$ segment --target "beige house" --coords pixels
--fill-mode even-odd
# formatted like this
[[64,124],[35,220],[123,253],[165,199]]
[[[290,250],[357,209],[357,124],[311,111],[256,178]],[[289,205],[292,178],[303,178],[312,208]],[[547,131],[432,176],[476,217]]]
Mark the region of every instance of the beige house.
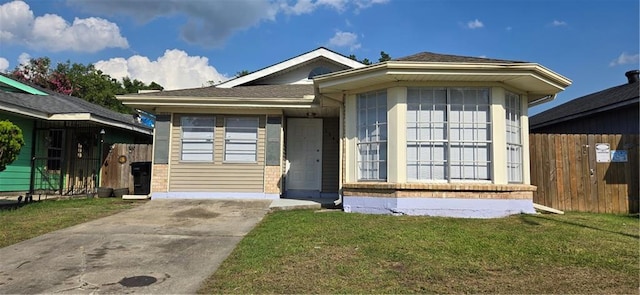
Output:
[[570,80],[536,63],[424,53],[366,66],[323,47],[213,87],[119,96],[125,104],[157,114],[152,175],[152,198],[333,198],[340,201],[346,212],[474,217],[495,217],[524,212],[533,212],[532,193],[535,189],[529,179],[528,127],[527,110],[529,106],[552,100],[556,94],[571,84]]

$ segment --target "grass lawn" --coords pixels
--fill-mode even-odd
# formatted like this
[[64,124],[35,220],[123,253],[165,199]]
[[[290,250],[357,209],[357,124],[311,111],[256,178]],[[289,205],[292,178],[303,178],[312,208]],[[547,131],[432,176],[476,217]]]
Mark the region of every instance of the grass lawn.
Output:
[[29,204],[14,210],[4,210],[0,211],[0,247],[4,247],[25,240],[53,231],[116,213],[144,203],[144,201],[136,201],[124,200],[117,198],[84,198],[78,199],[47,200]]
[[206,281],[200,292],[205,293],[558,293],[637,294],[640,281],[639,218],[635,216],[571,213],[564,215],[521,215],[500,219],[464,219],[350,214],[339,212],[283,211],[269,214],[239,245],[214,275]]

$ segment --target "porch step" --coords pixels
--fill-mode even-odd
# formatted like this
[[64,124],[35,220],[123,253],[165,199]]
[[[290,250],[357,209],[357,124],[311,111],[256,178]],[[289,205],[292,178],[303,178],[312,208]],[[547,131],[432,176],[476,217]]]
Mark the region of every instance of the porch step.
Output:
[[123,195],[122,198],[124,200],[145,200],[150,198],[150,196],[148,195]]
[[310,209],[322,209],[322,203],[318,201],[308,200],[286,199],[277,199],[272,201],[270,208],[271,211],[289,210]]

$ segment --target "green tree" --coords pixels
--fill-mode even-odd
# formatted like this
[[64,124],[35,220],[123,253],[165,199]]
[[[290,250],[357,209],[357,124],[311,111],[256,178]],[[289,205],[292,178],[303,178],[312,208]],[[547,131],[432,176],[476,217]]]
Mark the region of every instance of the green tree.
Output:
[[155,82],[148,85],[138,80],[132,80],[127,77],[123,78],[121,82],[98,70],[91,64],[85,65],[68,61],[64,63],[59,63],[53,68],[49,57],[42,57],[40,58],[31,59],[29,63],[15,68],[11,75],[16,79],[34,84],[43,88],[49,89],[62,94],[71,95],[122,113],[132,113],[133,110],[129,107],[122,104],[115,96],[130,93],[136,93],[140,90],[150,89],[161,90],[164,88]]
[[8,165],[15,161],[21,149],[25,143],[23,137],[22,130],[17,126],[11,122],[7,120],[0,120],[0,172],[5,170],[7,165]]
[[236,78],[239,77],[245,76],[250,74],[251,72],[247,70],[243,70],[238,72],[237,72],[235,76]]
[[[359,62],[366,65],[371,65],[372,63],[368,58],[360,59],[358,59],[356,55],[352,54],[351,54],[347,57],[351,59]],[[378,62],[383,62],[391,60],[391,56],[385,52],[383,51],[380,52],[380,57],[378,60]]]
[[386,53],[383,51],[381,51],[380,54],[380,58],[378,60],[379,62],[383,62],[391,60],[391,59],[390,55]]

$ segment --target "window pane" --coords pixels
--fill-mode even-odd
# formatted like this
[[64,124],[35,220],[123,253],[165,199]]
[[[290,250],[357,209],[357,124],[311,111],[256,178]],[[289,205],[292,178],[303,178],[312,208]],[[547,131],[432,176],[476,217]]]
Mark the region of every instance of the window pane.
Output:
[[215,123],[215,118],[210,116],[185,116],[181,118],[181,160],[190,161],[213,161],[213,146]]
[[356,101],[357,105],[358,138],[358,159],[359,179],[368,180],[385,180],[387,176],[386,171],[387,151],[386,153],[387,125],[386,91],[381,91],[359,94]]
[[224,160],[234,162],[257,162],[257,149],[258,129],[259,119],[255,117],[242,117],[240,118],[226,118],[225,123],[225,147]]
[[[485,88],[425,88],[408,88],[408,112],[413,113],[407,117],[407,171],[409,179],[422,180],[435,180],[456,179],[483,180],[489,178],[491,132],[490,119],[489,90]],[[450,168],[451,175],[447,174]]]

